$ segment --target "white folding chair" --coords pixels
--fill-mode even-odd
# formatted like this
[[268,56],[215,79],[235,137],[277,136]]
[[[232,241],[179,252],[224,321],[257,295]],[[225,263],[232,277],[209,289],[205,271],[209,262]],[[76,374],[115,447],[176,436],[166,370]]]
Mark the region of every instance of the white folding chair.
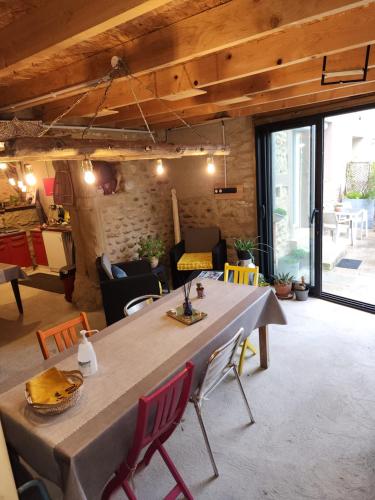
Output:
[[243,339],[244,329],[240,328],[238,332],[226,343],[212,353],[208,361],[205,372],[197,390],[192,396],[190,400],[194,405],[206,446],[211,462],[215,476],[219,475],[218,469],[212,451],[202,416],[202,408],[203,402],[207,397],[229,374],[233,372],[237,381],[250,418],[250,425],[255,422],[237,370],[237,364],[235,360],[235,353],[240,344]]
[[142,309],[147,305],[151,304],[154,301],[162,297],[159,295],[144,295],[133,299],[126,304],[124,308],[124,313],[125,317],[129,316],[137,312]]

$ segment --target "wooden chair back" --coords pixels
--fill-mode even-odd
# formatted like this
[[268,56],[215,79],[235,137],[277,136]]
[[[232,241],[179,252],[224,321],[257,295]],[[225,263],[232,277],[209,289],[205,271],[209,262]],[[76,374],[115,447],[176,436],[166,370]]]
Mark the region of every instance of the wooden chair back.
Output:
[[0,481],[0,499],[14,500],[18,500],[19,497],[17,491],[10,462],[7,448],[4,435],[2,429],[0,421],[0,462],[1,466]]
[[79,330],[88,330],[87,336],[91,336],[90,328],[86,313],[81,312],[79,316],[47,330],[38,330],[36,333],[37,337],[44,359],[49,359],[50,354],[47,343],[47,338],[54,337],[54,338],[58,351],[61,352],[72,347],[73,345],[78,343],[77,326],[79,326]]
[[229,281],[229,273],[232,272],[233,276],[233,283],[239,284],[243,284],[250,285],[250,275],[253,275],[253,283],[252,281],[253,286],[258,286],[259,276],[259,267],[250,268],[241,266],[231,265],[225,262],[224,273],[224,281],[227,282]]

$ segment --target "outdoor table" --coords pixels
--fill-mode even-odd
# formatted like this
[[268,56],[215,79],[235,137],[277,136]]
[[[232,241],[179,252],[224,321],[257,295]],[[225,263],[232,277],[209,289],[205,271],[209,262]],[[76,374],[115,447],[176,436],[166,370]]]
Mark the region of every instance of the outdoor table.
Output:
[[76,353],[71,351],[51,358],[38,368],[22,374],[6,382],[0,389],[0,414],[6,438],[20,456],[42,476],[51,480],[61,487],[66,500],[99,499],[106,483],[125,457],[133,439],[139,397],[151,392],[183,367],[186,361],[192,360],[195,366],[192,389],[196,388],[211,353],[235,334],[242,325],[246,336],[259,327],[261,367],[267,368],[269,361],[267,324],[286,324],[286,318],[271,287],[255,287],[221,282],[213,280],[203,280],[206,295],[204,299],[192,298],[193,307],[208,314],[206,318],[192,325],[187,326],[166,315],[166,311],[181,305],[183,298],[182,290],[178,289],[136,313],[108,327],[92,337],[100,370],[93,376],[85,379],[81,398],[76,406],[61,415],[53,417],[38,416],[26,407],[24,393],[25,383],[29,378],[54,365],[59,369],[69,370],[77,368]]
[[11,283],[13,291],[20,314],[23,314],[23,308],[20,294],[19,290],[18,279],[26,279],[27,275],[24,272],[19,266],[10,264],[0,263],[0,284],[7,282]]

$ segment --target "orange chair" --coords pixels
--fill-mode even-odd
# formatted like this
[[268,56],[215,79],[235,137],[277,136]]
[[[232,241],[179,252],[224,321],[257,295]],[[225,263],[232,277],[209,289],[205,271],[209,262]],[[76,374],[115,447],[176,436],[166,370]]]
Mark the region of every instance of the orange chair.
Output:
[[79,324],[80,330],[83,329],[88,331],[87,336],[91,336],[90,328],[86,313],[81,312],[79,317],[67,321],[61,324],[44,331],[40,330],[36,332],[37,337],[44,359],[47,359],[51,356],[47,344],[47,339],[50,337],[54,337],[55,342],[59,352],[61,352],[69,348],[78,343],[78,338],[76,328]]

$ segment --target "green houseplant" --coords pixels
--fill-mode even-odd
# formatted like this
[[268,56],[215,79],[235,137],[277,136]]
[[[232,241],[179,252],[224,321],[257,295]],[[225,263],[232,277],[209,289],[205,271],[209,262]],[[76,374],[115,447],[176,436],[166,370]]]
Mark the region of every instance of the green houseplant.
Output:
[[159,260],[165,253],[165,246],[163,241],[158,237],[152,237],[150,236],[146,238],[140,237],[138,244],[139,248],[138,253],[140,258],[148,260],[153,268],[157,267]]
[[279,298],[287,298],[290,294],[291,293],[294,276],[289,273],[278,273],[272,277],[274,277],[274,283],[276,294]]
[[254,252],[259,251],[266,251],[261,248],[263,244],[258,242],[259,237],[252,239],[235,239],[234,243],[234,247],[237,253],[237,256],[240,262],[240,265],[250,267],[254,266]]

